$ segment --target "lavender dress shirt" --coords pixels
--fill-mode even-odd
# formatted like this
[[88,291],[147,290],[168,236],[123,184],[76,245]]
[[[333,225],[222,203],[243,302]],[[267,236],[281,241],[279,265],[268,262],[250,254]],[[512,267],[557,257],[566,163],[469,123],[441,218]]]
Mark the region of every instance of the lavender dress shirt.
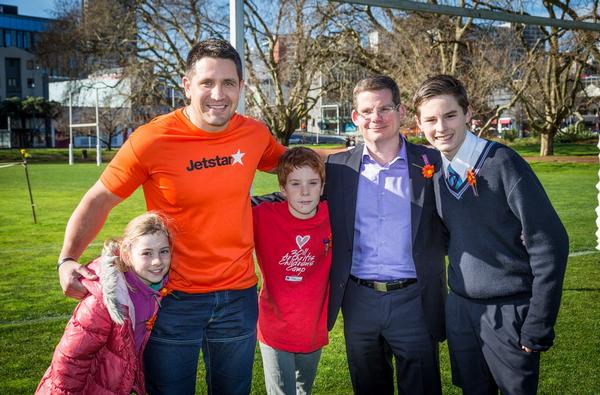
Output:
[[386,281],[399,279],[416,278],[415,266],[412,255],[411,206],[408,163],[404,139],[399,154],[390,162],[382,166],[373,160],[365,145],[364,147],[358,185],[354,232],[353,255],[351,273],[360,279]]

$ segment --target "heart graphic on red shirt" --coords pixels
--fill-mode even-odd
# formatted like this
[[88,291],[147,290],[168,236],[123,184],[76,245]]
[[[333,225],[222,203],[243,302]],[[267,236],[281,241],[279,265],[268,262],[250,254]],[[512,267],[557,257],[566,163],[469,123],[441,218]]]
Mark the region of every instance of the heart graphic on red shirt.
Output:
[[303,236],[297,235],[296,238],[296,242],[299,249],[303,249],[302,248],[310,239],[310,235]]

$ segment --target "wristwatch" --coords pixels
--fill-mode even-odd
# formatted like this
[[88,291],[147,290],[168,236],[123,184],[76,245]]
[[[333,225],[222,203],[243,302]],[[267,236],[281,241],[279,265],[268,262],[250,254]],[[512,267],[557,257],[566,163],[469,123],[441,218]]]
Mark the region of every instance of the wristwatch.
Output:
[[57,262],[57,267],[56,265],[57,270],[59,269],[62,264],[68,261],[73,261],[77,262],[77,259],[70,257],[66,257],[59,259]]

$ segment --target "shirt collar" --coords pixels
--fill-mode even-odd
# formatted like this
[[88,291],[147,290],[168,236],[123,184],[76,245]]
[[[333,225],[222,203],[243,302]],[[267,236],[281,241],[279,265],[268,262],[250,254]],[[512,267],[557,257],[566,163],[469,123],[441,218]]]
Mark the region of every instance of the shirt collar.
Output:
[[400,134],[400,138],[402,142],[401,147],[397,155],[389,162],[382,166],[378,164],[378,162],[374,160],[369,151],[366,144],[363,145],[362,160],[362,164],[372,163],[377,164],[383,168],[388,168],[393,167],[403,162],[407,163],[406,141],[403,135]]
[[459,176],[464,180],[469,169],[473,169],[487,142],[486,140],[478,137],[469,131],[466,131],[465,139],[458,151],[452,160],[450,161],[442,154],[442,158],[444,166],[444,171],[446,176],[449,163]]

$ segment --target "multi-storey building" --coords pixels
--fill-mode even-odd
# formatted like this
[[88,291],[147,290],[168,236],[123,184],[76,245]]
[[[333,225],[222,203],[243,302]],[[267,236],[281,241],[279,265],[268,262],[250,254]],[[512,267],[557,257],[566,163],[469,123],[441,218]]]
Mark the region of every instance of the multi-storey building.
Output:
[[18,7],[0,4],[0,100],[10,97],[40,96],[48,99],[48,81],[46,72],[37,64],[33,50],[39,42],[39,34],[47,29],[51,21],[50,19],[22,15],[18,15]]
[[[48,76],[45,70],[37,63],[34,51],[40,40],[40,33],[47,30],[52,20],[38,17],[19,15],[18,7],[0,4],[0,101],[15,97],[22,99],[30,96],[48,98]],[[25,119],[13,119],[9,126],[8,118],[0,119],[0,147],[23,146],[45,146],[51,144],[49,121],[33,117]]]

